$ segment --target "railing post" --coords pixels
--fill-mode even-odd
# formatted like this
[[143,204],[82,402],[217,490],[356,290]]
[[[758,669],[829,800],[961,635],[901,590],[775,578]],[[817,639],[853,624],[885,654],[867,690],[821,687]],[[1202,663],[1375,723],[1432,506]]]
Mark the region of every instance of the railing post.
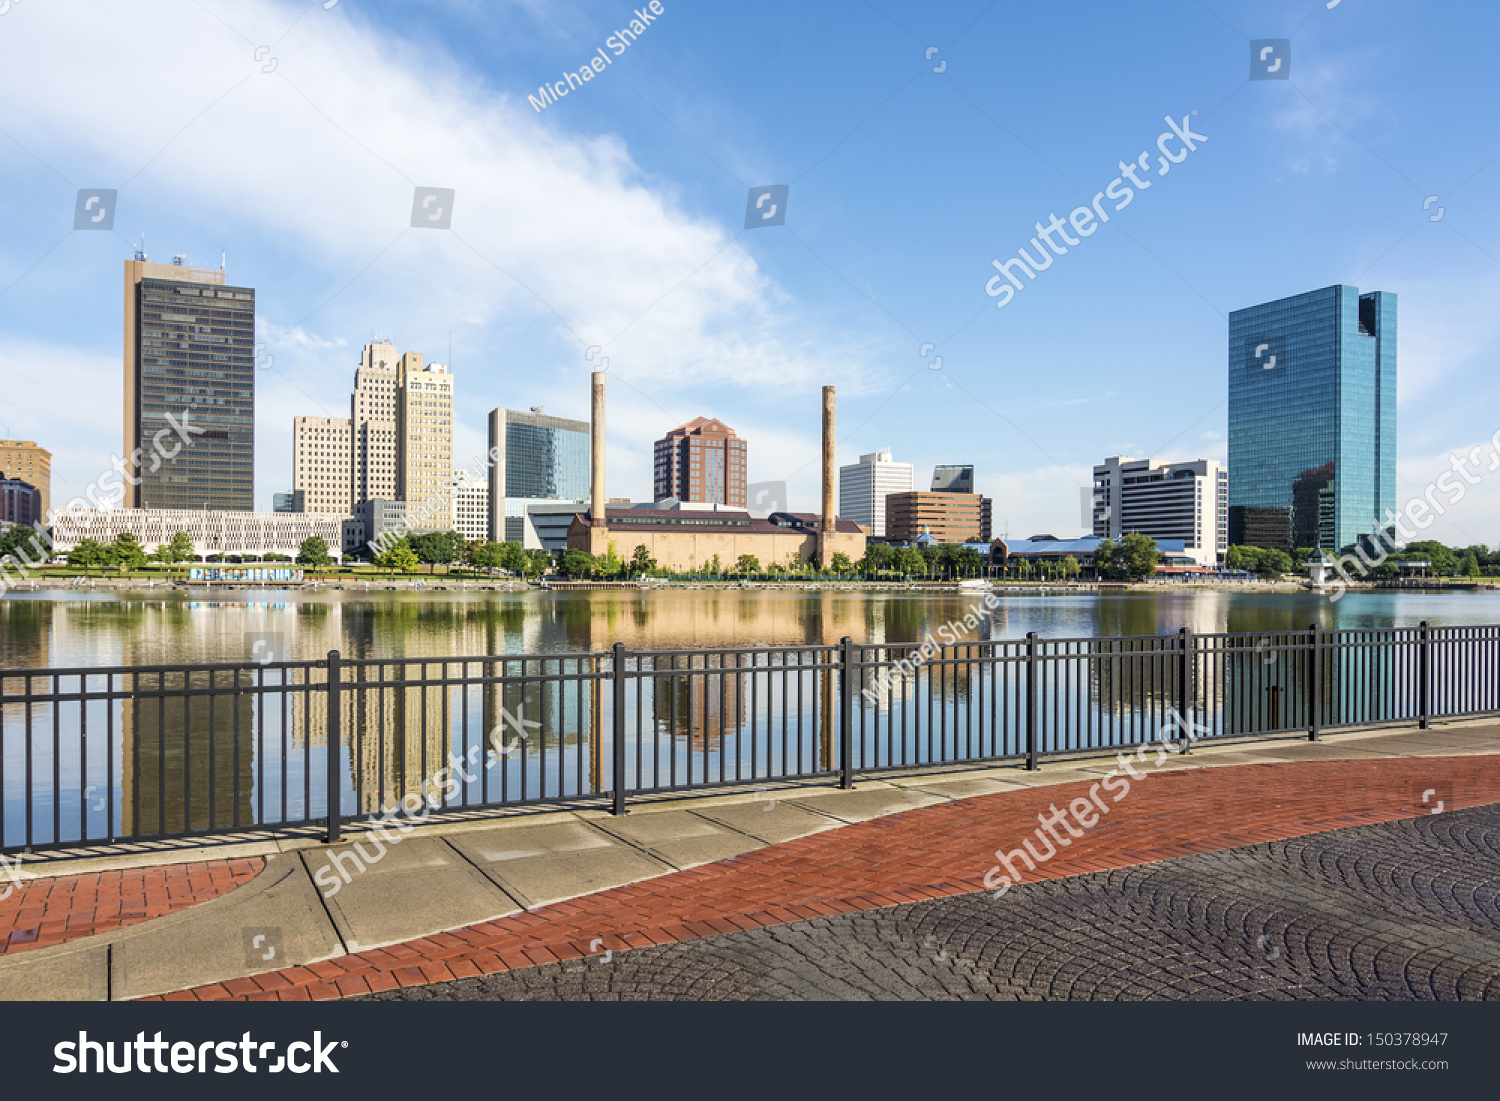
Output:
[[340,841],[341,817],[341,787],[339,769],[339,760],[342,736],[341,727],[341,671],[342,659],[338,650],[330,650],[327,655],[326,706],[327,778],[327,826],[325,841],[331,845]]
[[1429,729],[1431,711],[1431,665],[1432,641],[1429,621],[1423,620],[1419,625],[1420,655],[1420,672],[1419,676],[1420,708],[1419,729]]
[[625,744],[626,722],[625,662],[626,649],[623,643],[615,642],[612,651],[612,717],[613,797],[612,814],[617,816],[626,814],[626,751]]
[[855,652],[851,637],[845,636],[841,639],[839,656],[840,714],[840,787],[845,790],[853,789],[853,710]]
[[1185,626],[1179,629],[1179,686],[1178,713],[1180,720],[1184,725],[1182,732],[1181,754],[1187,754],[1190,750],[1192,740],[1193,664],[1193,655],[1194,645],[1190,629]]
[[1309,740],[1315,742],[1319,740],[1321,711],[1321,631],[1318,623],[1314,622],[1310,624],[1310,670],[1307,680],[1309,688]]
[[1038,727],[1037,705],[1038,701],[1037,680],[1037,645],[1038,637],[1035,632],[1028,632],[1026,639],[1025,685],[1027,718],[1026,735],[1027,771],[1034,771],[1038,769],[1038,749],[1037,745]]

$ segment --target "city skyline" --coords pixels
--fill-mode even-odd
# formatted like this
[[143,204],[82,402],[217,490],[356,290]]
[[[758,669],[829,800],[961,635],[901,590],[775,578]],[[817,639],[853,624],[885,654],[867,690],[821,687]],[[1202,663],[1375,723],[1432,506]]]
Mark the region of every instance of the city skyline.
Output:
[[[441,4],[420,16],[382,0],[299,14],[294,4],[254,0],[223,19],[152,2],[128,11],[83,2],[77,20],[34,4],[7,15],[6,41],[25,44],[0,80],[15,108],[6,132],[21,149],[0,168],[15,203],[0,248],[0,344],[12,389],[0,433],[51,448],[55,500],[77,497],[109,464],[119,432],[118,260],[143,233],[154,250],[214,265],[225,248],[237,282],[257,288],[257,510],[290,485],[293,416],[342,416],[348,361],[373,327],[446,360],[467,387],[453,425],[456,462],[482,453],[488,407],[538,405],[581,416],[572,386],[603,357],[618,380],[614,474],[620,496],[648,498],[651,441],[703,408],[723,413],[757,448],[749,478],[786,481],[798,508],[816,500],[817,425],[782,415],[825,380],[840,386],[843,463],[888,444],[923,469],[946,460],[957,435],[1011,532],[1075,529],[1078,494],[1102,454],[1146,455],[1164,461],[1227,457],[1221,350],[1230,310],[1339,282],[1388,288],[1403,299],[1399,498],[1417,494],[1457,453],[1491,438],[1500,331],[1484,307],[1500,282],[1496,215],[1478,200],[1500,170],[1481,141],[1484,97],[1454,89],[1488,67],[1466,62],[1497,14],[1469,3],[1421,17],[1380,0],[1308,13],[1292,3],[1186,5],[1170,27],[1101,12],[1061,64],[1007,46],[1049,30],[1043,13],[986,14],[985,4],[819,12],[777,8],[779,23],[747,41],[724,13],[674,11],[587,92],[533,112],[524,99],[544,76],[577,63],[571,35],[522,5],[498,5],[491,19]],[[1208,139],[1082,245],[997,311],[983,291],[991,257],[1013,255],[1051,210],[1067,214],[1163,130],[1168,116]],[[1500,541],[1500,488],[1485,481],[1427,533],[1456,544]],[[1247,39],[1282,35],[1296,40],[1291,81],[1245,82]],[[70,231],[79,188],[119,187],[114,233]],[[745,232],[746,186],[789,185],[785,225]],[[454,188],[448,231],[412,225],[414,187]],[[609,4],[572,4],[558,18],[588,41],[619,18]],[[66,79],[34,62],[53,49],[81,49],[98,62]],[[1141,61],[1128,82],[1109,76],[1124,54]],[[275,42],[276,67],[245,41]],[[817,43],[850,46],[826,63]],[[59,378],[77,400],[50,401]]]

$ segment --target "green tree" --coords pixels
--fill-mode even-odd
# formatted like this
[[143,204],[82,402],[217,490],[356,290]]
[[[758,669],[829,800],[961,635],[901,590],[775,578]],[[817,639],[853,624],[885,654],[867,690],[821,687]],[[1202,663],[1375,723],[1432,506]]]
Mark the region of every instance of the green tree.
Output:
[[1072,555],[1067,555],[1062,561],[1060,568],[1060,572],[1062,577],[1070,580],[1079,576],[1081,570],[1081,566],[1076,557]]
[[187,533],[178,530],[173,536],[169,545],[173,563],[186,563],[194,561],[197,556],[197,551],[191,539]]
[[462,557],[465,545],[461,536],[454,532],[434,531],[408,536],[408,544],[420,562],[427,565],[430,573],[434,572],[437,565],[449,565]]
[[832,556],[831,563],[831,567],[834,572],[841,574],[847,574],[853,572],[854,568],[854,564],[847,554],[841,552],[837,552]]
[[297,563],[307,567],[316,568],[322,568],[330,565],[332,561],[326,541],[318,536],[311,536],[301,542],[296,558]]
[[907,577],[924,576],[928,572],[927,560],[917,548],[910,546],[898,549],[895,553],[893,566]]
[[643,575],[656,568],[657,562],[649,553],[644,544],[637,544],[634,549],[630,561],[630,571],[636,575]]
[[526,568],[526,576],[540,576],[551,570],[554,565],[553,557],[549,552],[543,549],[534,549],[528,552],[529,562]]
[[1277,549],[1264,549],[1257,567],[1257,574],[1266,579],[1273,579],[1296,571],[1296,566],[1292,558],[1287,552]]
[[94,567],[102,567],[106,561],[106,547],[93,539],[86,538],[81,540],[65,555],[70,566],[85,568],[86,574]]
[[487,541],[481,543],[476,547],[471,545],[467,553],[468,562],[476,568],[491,571],[502,568],[503,550],[501,544]]
[[1124,536],[1121,541],[1118,565],[1130,580],[1140,580],[1155,574],[1159,557],[1157,545],[1154,539],[1144,533],[1134,532]]
[[752,554],[747,553],[739,556],[735,565],[735,572],[741,574],[759,574],[761,570],[761,565],[758,558]]
[[117,537],[112,546],[114,561],[122,572],[143,567],[147,561],[147,554],[135,535],[129,532],[122,532]]
[[594,555],[580,549],[573,548],[568,550],[563,556],[561,564],[561,569],[564,574],[572,578],[591,576],[597,567],[597,561]]
[[1093,555],[1096,576],[1101,579],[1117,579],[1122,576],[1119,560],[1122,553],[1120,546],[1111,539],[1107,537],[1100,542]]
[[717,575],[723,573],[723,565],[719,555],[716,552],[705,566],[706,572]]
[[0,533],[0,562],[8,560],[29,567],[41,565],[51,557],[52,551],[49,531],[22,524],[15,524]]
[[886,544],[870,543],[866,547],[866,551],[860,562],[859,567],[862,572],[874,576],[893,568],[897,555],[895,549]]
[[1472,553],[1465,553],[1459,561],[1458,572],[1464,577],[1475,578],[1481,576],[1479,563],[1477,557]]
[[612,539],[607,542],[606,555],[598,563],[598,567],[601,574],[606,577],[616,577],[623,571],[624,563],[617,553],[616,544]]
[[506,570],[521,574],[525,572],[530,562],[530,557],[521,543],[513,541],[508,541],[498,544],[499,550],[499,567]]
[[1432,573],[1437,576],[1451,576],[1459,571],[1459,558],[1452,549],[1439,542],[1431,540],[1422,540],[1406,545],[1403,557],[1420,560],[1424,559],[1432,562]]
[[385,552],[377,556],[374,561],[377,566],[396,572],[407,573],[419,568],[420,559],[404,537],[391,544]]

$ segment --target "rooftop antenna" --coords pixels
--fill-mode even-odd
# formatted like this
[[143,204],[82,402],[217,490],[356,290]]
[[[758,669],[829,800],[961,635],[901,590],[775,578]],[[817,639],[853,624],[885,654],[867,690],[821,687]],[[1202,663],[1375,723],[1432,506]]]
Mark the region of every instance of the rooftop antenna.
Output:
[[225,272],[226,268],[227,250],[221,249],[221,273]]
[[145,242],[145,234],[143,230],[140,241],[135,248],[135,260],[140,261],[147,261],[149,258],[146,251]]

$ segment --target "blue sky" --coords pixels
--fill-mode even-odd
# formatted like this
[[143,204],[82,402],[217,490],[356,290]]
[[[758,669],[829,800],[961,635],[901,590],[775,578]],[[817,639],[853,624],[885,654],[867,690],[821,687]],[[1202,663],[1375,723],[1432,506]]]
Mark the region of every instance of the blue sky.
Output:
[[[458,459],[482,452],[485,411],[497,405],[586,417],[589,345],[610,359],[610,494],[650,496],[650,441],[696,414],[719,416],[748,439],[752,480],[789,480],[794,506],[815,507],[819,386],[839,387],[840,462],[889,446],[926,481],[935,463],[971,462],[1011,535],[1079,533],[1079,491],[1092,464],[1110,455],[1224,459],[1227,313],[1235,308],[1339,282],[1400,296],[1400,498],[1419,494],[1454,452],[1487,442],[1499,427],[1500,135],[1493,50],[1500,10],[1481,2],[1193,2],[1045,5],[983,0],[725,4],[675,0],[598,78],[539,113],[526,97],[584,64],[633,13],[625,0],[556,3],[220,0],[23,0],[0,16],[0,306],[1,434],[40,440],[54,452],[54,497],[80,493],[120,449],[121,262],[142,232],[153,257],[215,266],[226,249],[230,281],[257,288],[260,337],[275,362],[257,375],[257,504],[290,485],[290,423],[296,413],[344,414],[359,346],[376,333],[454,367],[459,398]],[[1167,128],[1191,112],[1204,144],[998,310],[984,291],[992,259],[1012,256],[1047,218],[1086,203]],[[1450,542],[1500,542],[1500,488],[1487,480],[1430,530]],[[77,188],[119,188],[115,234],[70,230]],[[744,230],[747,188],[789,183],[786,226]],[[456,189],[451,231],[409,228],[414,187]],[[1249,81],[1251,39],[1291,38],[1290,80]]]

